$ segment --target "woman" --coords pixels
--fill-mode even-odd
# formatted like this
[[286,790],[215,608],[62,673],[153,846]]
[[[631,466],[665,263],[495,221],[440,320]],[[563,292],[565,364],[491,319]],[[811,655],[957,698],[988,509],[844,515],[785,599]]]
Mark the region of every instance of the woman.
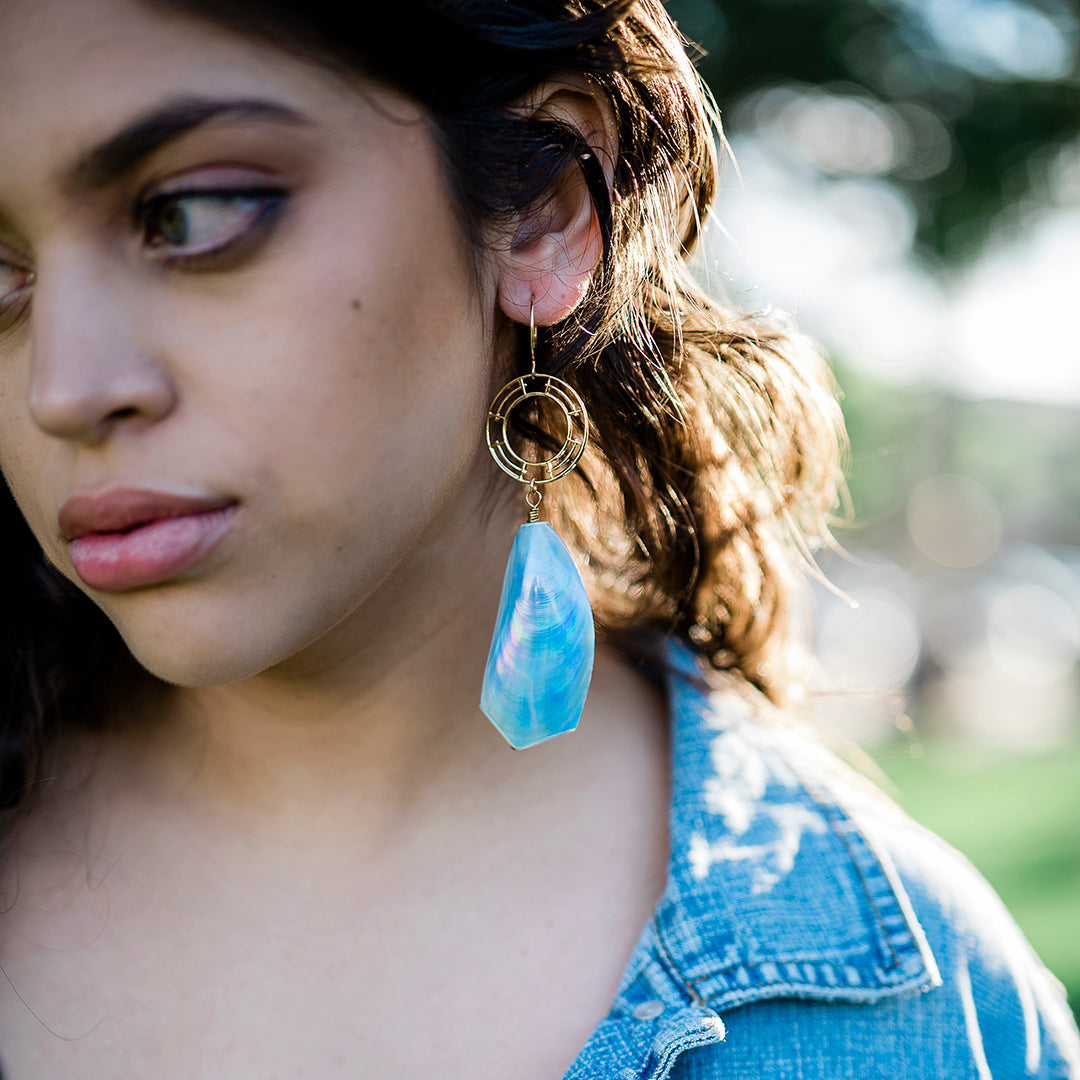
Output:
[[[769,713],[791,688],[786,635],[794,554],[822,530],[837,488],[838,415],[815,356],[786,335],[725,312],[695,290],[682,264],[715,186],[709,111],[673,28],[656,0],[416,2],[340,10],[338,4],[179,0],[8,0],[0,9],[0,460],[8,487],[2,792],[6,811],[0,1051],[7,1080],[142,1077],[421,1077],[1064,1076],[1077,1067],[1077,1038],[1058,989],[973,872]],[[519,611],[547,618],[542,599],[576,595],[576,580],[546,529],[544,573],[499,591],[513,537],[532,509],[556,528],[583,573],[599,629],[594,664],[579,604],[521,649]],[[496,396],[504,383],[533,393],[515,410]],[[568,687],[588,680],[580,724]]]

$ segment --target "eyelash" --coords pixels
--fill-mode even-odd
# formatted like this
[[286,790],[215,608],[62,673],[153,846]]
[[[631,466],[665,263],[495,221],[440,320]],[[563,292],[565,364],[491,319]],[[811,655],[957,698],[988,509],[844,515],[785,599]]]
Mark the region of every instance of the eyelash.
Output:
[[25,277],[25,283],[7,293],[0,292],[0,327],[6,327],[11,318],[17,316],[23,309],[23,303],[28,297],[29,291],[35,282],[35,274],[31,271],[12,263],[0,260],[0,277],[3,277],[6,269],[13,271],[13,276],[21,276]]
[[144,200],[135,210],[136,227],[142,232],[144,245],[152,251],[161,252],[172,244],[152,240],[157,222],[157,235],[161,235],[161,212],[167,208],[187,203],[220,206],[244,201],[254,204],[247,211],[239,214],[236,224],[219,229],[216,235],[227,234],[224,241],[203,244],[194,251],[182,252],[183,244],[175,244],[177,250],[170,254],[157,254],[157,260],[162,267],[195,270],[203,268],[213,269],[231,255],[238,254],[245,244],[261,237],[286,204],[286,193],[279,189],[265,188],[241,189],[194,189],[157,194]]
[[[223,241],[203,244],[198,250],[157,255],[157,261],[163,268],[195,270],[221,268],[230,256],[242,254],[246,244],[259,239],[272,224],[286,203],[287,195],[282,189],[264,188],[198,189],[162,193],[149,197],[135,208],[135,227],[142,233],[144,245],[157,252],[169,245],[150,241],[155,215],[170,206],[186,203],[216,204],[220,205],[245,201],[252,203],[252,207],[239,215],[235,224],[220,229],[216,235],[227,234]],[[33,271],[0,259],[0,279],[9,268],[15,277],[25,276],[25,283],[7,293],[0,292],[0,327],[6,328],[12,317],[21,313],[35,279]]]

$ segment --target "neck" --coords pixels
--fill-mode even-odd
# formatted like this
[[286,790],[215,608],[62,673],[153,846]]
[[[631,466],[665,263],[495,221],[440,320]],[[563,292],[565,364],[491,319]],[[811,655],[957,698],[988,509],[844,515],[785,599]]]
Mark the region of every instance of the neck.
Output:
[[661,695],[601,644],[580,730],[520,753],[511,749],[479,709],[480,692],[506,561],[521,514],[512,500],[489,517],[463,510],[448,517],[434,535],[417,544],[348,617],[302,652],[257,676],[223,687],[169,689],[163,703],[134,716],[121,736],[102,736],[95,744],[103,761],[94,784],[95,804],[127,822],[123,834],[182,823],[203,835],[261,836],[267,844],[307,848],[317,836],[331,844],[346,835],[354,857],[376,856],[420,832],[432,837],[483,833],[493,819],[511,827],[525,812],[541,822],[573,818],[581,795],[627,773],[627,759],[644,753],[665,758]]
[[310,836],[312,820],[337,822],[357,844],[381,845],[419,821],[446,814],[448,806],[465,814],[485,812],[503,796],[512,802],[520,785],[541,777],[537,791],[554,796],[586,765],[581,742],[594,743],[606,725],[618,730],[623,717],[608,714],[628,711],[625,667],[600,646],[592,690],[580,731],[524,752],[513,751],[479,710],[480,691],[506,561],[520,508],[512,502],[482,528],[476,514],[446,524],[436,537],[416,546],[350,616],[305,651],[254,677],[228,686],[171,690],[166,706],[151,722],[136,716],[120,776],[125,788],[138,791],[137,813],[145,813],[145,800],[170,813],[183,806],[202,821],[209,813],[258,831]]
[[364,821],[384,822],[391,811],[408,816],[427,798],[437,798],[449,782],[468,783],[513,754],[477,707],[506,555],[514,530],[500,525],[472,537],[468,555],[442,535],[416,547],[354,612],[323,638],[286,662],[242,682],[220,687],[174,690],[161,722],[154,724],[146,748],[195,802],[259,820],[267,828],[313,808],[335,804]]

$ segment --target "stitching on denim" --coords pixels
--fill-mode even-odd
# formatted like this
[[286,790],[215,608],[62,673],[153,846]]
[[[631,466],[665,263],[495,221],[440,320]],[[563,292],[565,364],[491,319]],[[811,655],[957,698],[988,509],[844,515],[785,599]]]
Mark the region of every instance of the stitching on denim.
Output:
[[[836,834],[840,838],[848,852],[875,918],[880,936],[891,958],[891,963],[886,966],[891,969],[902,967],[902,962],[894,945],[878,901],[871,890],[870,884],[848,831],[837,828],[837,821],[841,816],[862,839],[868,851],[871,850],[854,821],[835,804],[829,805],[818,799],[816,792],[807,785],[807,792],[822,809]],[[836,821],[833,816],[834,809],[838,815]]]
[[666,961],[665,966],[672,978],[680,984],[694,1003],[704,1008],[706,1003],[696,991],[696,984],[712,976],[707,975],[693,980],[688,979],[681,971],[666,943],[658,915],[654,915],[652,919],[653,927],[662,960]]
[[[665,1047],[662,1056],[658,1057],[656,1067],[649,1075],[651,1080],[658,1077],[669,1077],[678,1058],[688,1051],[703,1046],[714,1045],[726,1035],[726,1028],[720,1038],[716,1037],[715,1030],[700,1029],[694,1032],[686,1033],[676,1040]],[[717,1016],[716,1020],[723,1026],[723,1021]]]
[[[793,991],[804,990],[810,991],[835,992],[838,1000],[854,1000],[850,994],[861,992],[872,993],[886,988],[875,986],[863,986],[855,987],[838,982],[834,984],[826,982],[797,981],[781,976],[774,979],[763,979],[757,974],[749,986],[740,988],[731,985],[727,975],[738,970],[750,971],[761,966],[741,963],[729,964],[713,970],[697,978],[691,979],[683,973],[665,939],[663,929],[656,915],[651,920],[658,947],[658,955],[668,973],[699,1007],[718,1015],[712,1004],[727,994],[734,992],[740,994],[779,987]],[[726,984],[723,988],[704,998],[697,990],[698,984],[718,979]],[[803,961],[819,971],[826,966],[819,961],[815,963]]]
[[[813,1000],[834,1001],[858,1004],[872,1002],[890,994],[895,987],[867,986],[855,987],[838,985],[833,987],[815,983],[776,980],[772,982],[760,981],[745,988],[720,990],[702,1002],[706,1008],[728,994],[733,994],[741,1000],[733,1001],[730,1007],[735,1008],[765,1000],[800,996],[800,992],[817,991],[821,993],[806,993]],[[780,987],[786,993],[773,995],[772,989]]]

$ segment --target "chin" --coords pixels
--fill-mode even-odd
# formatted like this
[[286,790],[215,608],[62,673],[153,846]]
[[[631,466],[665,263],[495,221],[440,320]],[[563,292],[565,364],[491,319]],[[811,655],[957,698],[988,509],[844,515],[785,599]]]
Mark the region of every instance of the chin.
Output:
[[116,628],[134,659],[158,680],[183,688],[199,689],[231,685],[279,668],[283,675],[285,668],[323,641],[355,609],[361,590],[337,587],[336,595],[311,589],[306,581],[298,585],[262,581],[255,586],[245,582],[239,587],[209,580],[94,598]]
[[282,625],[283,620],[268,617],[257,621],[239,617],[233,612],[182,609],[165,615],[155,612],[153,618],[115,618],[114,624],[135,660],[157,679],[182,688],[208,688],[236,683],[257,675],[286,660],[302,648],[306,642],[278,634],[267,634],[265,629]]
[[129,640],[128,647],[136,661],[152,675],[163,682],[186,689],[212,688],[240,682],[274,666],[273,662],[263,662],[254,657],[217,646],[178,648],[175,645],[167,650],[147,646],[139,647]]

